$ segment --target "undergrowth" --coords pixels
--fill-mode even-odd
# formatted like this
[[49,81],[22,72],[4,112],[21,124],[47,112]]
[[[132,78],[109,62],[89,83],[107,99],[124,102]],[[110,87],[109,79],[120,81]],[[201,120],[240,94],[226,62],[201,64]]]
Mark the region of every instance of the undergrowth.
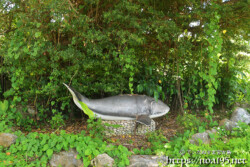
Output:
[[79,134],[68,134],[62,130],[59,135],[53,134],[45,134],[34,132],[30,133],[26,136],[20,132],[14,132],[18,137],[15,143],[8,148],[0,147],[0,165],[23,166],[47,166],[49,161],[54,153],[58,153],[63,150],[67,151],[70,149],[74,149],[78,152],[77,159],[82,159],[85,166],[89,166],[92,159],[100,154],[105,153],[114,158],[116,166],[124,166],[129,164],[128,156],[131,155],[127,148],[121,145],[119,146],[109,145],[99,137],[92,138],[86,135],[84,130]]
[[[239,122],[238,124],[239,126],[238,128],[234,128],[233,131],[227,131],[223,128],[220,127],[216,128],[217,133],[213,134],[214,133],[209,134],[211,140],[211,144],[202,144],[201,142],[197,145],[191,144],[189,140],[194,133],[197,133],[193,130],[186,130],[184,134],[179,134],[172,139],[169,143],[166,138],[159,131],[155,132],[149,134],[148,140],[151,144],[151,148],[147,148],[146,150],[140,149],[142,150],[135,149],[133,150],[135,154],[147,154],[151,155],[152,154],[162,156],[167,156],[158,162],[165,167],[168,163],[183,166],[215,166],[222,165],[238,166],[247,165],[250,155],[249,151],[250,149],[249,139],[250,137],[250,128],[247,124]],[[175,159],[174,163],[169,161]],[[182,160],[184,161],[177,161],[177,159]],[[166,158],[168,156],[168,161]]]
[[[26,135],[19,131],[13,133],[18,136],[15,143],[7,148],[0,146],[0,166],[35,166],[48,166],[49,161],[54,153],[58,153],[64,150],[74,149],[78,152],[77,159],[83,160],[84,166],[89,166],[92,159],[98,155],[104,153],[115,159],[115,166],[121,167],[129,165],[129,157],[133,154],[150,155],[167,156],[168,158],[190,160],[183,162],[183,165],[190,166],[217,166],[215,160],[220,159],[220,164],[228,164],[231,159],[245,160],[246,164],[250,156],[249,152],[250,148],[249,140],[250,136],[250,127],[244,123],[238,123],[239,127],[230,132],[225,130],[224,128],[216,128],[216,122],[208,120],[205,122],[200,120],[190,113],[177,118],[177,122],[184,128],[185,132],[182,134],[177,134],[174,138],[169,141],[160,130],[153,132],[147,134],[147,139],[150,144],[150,146],[146,148],[135,149],[131,152],[125,147],[121,145],[113,145],[104,140],[104,128],[100,119],[88,119],[88,133],[82,130],[80,134],[69,134],[62,130],[58,136],[56,133],[47,134],[32,132]],[[10,107],[7,101],[0,102],[0,132],[11,132],[11,126],[13,126],[13,114],[6,114]],[[214,134],[209,134],[211,139],[211,145],[201,144],[197,145],[191,144],[189,140],[192,135],[198,132],[201,133],[213,127],[218,131]],[[163,159],[161,162],[164,167],[168,161]],[[232,163],[231,166],[240,166],[240,164]],[[204,116],[206,116],[206,111]]]
[[[211,141],[210,145],[201,144],[197,146],[190,143],[189,138],[196,132],[188,130],[183,134],[176,135],[171,141],[168,141],[161,131],[152,132],[147,135],[148,141],[151,143],[149,148],[133,149],[133,153],[131,152],[125,147],[121,145],[117,146],[110,144],[103,140],[101,133],[96,133],[92,132],[88,136],[84,130],[79,134],[68,134],[62,130],[59,135],[53,134],[45,134],[34,132],[32,132],[25,136],[22,132],[18,131],[13,133],[18,136],[18,137],[15,143],[8,148],[0,147],[0,165],[3,166],[7,165],[12,166],[47,166],[49,161],[54,153],[58,153],[63,150],[67,151],[70,149],[74,149],[78,152],[77,159],[82,159],[85,166],[89,166],[92,159],[98,155],[104,153],[106,153],[115,160],[115,166],[129,166],[129,156],[133,154],[150,155],[157,155],[161,156],[164,155],[170,158],[188,160],[185,165],[198,166],[212,166],[216,164],[199,164],[208,159],[210,160],[221,158],[220,164],[225,164],[229,162],[228,160],[235,159],[243,159],[248,160],[250,156],[249,152],[250,148],[249,140],[250,134],[250,127],[244,123],[240,123],[238,128],[235,129],[231,132],[227,131],[222,128],[217,128],[217,134],[210,134]],[[166,166],[167,161],[163,160],[161,163]],[[89,127],[91,128],[99,124],[98,123]],[[10,131],[1,129],[1,131],[9,132]],[[232,164],[233,166],[237,166],[237,164]]]

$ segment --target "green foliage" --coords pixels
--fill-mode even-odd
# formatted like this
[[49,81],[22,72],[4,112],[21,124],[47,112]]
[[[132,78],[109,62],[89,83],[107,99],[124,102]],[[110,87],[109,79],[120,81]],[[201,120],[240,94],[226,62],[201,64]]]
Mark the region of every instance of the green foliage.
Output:
[[199,74],[203,79],[206,83],[206,89],[207,87],[206,95],[207,95],[203,104],[207,106],[211,113],[212,115],[213,111],[213,108],[212,110],[213,105],[215,102],[215,97],[216,91],[218,87],[218,80],[216,77],[217,73],[218,63],[222,45],[222,39],[220,30],[219,21],[221,16],[214,10],[219,7],[215,4],[212,4],[210,9],[208,10],[212,11],[208,13],[212,14],[207,16],[209,19],[208,24],[207,24],[204,29],[204,33],[208,36],[207,37],[203,39],[205,40],[203,44],[204,46],[205,44],[206,48],[202,48],[204,53],[207,54],[207,64],[206,66],[202,68],[202,70]]
[[[99,1],[70,1],[50,0],[38,1],[28,0],[24,1],[2,0],[0,4],[0,52],[1,98],[6,100],[0,102],[0,132],[6,132],[13,123],[28,130],[48,120],[54,129],[63,126],[68,113],[74,111],[71,106],[72,99],[66,95],[65,88],[60,85],[65,82],[70,82],[72,86],[88,97],[97,98],[125,93],[144,93],[157,99],[164,99],[172,107],[184,110],[200,108],[204,108],[208,124],[198,121],[194,115],[188,114],[178,117],[178,121],[186,131],[183,135],[177,136],[170,142],[159,132],[149,134],[148,139],[152,146],[147,149],[134,149],[134,153],[143,154],[164,154],[174,158],[196,158],[200,157],[217,158],[216,155],[189,154],[187,150],[196,151],[229,150],[233,153],[227,158],[242,158],[249,159],[249,127],[243,124],[231,133],[224,130],[219,130],[219,134],[211,135],[213,139],[211,146],[204,145],[200,146],[191,145],[188,140],[190,136],[196,132],[202,132],[209,127],[216,126],[216,122],[212,120],[213,106],[217,104],[231,106],[235,103],[250,102],[249,71],[249,56],[244,53],[249,53],[249,20],[249,2],[245,0],[241,1],[180,1],[163,1],[159,0],[137,1]],[[102,141],[104,128],[101,124],[101,120],[88,119],[88,126],[89,136],[85,136],[85,131],[80,135],[67,134],[62,131],[60,136],[34,133],[24,135],[17,132],[18,137],[17,142],[9,148],[0,147],[0,156],[1,166],[9,164],[16,166],[45,166],[53,153],[74,148],[79,152],[78,158],[82,158],[85,165],[89,165],[91,159],[100,153],[106,153],[115,158],[116,166],[127,166],[130,153],[125,147],[111,145],[107,148],[107,143]],[[28,105],[35,106],[39,121],[29,116],[24,116]],[[84,110],[92,118],[92,113],[83,105]],[[23,106],[23,111],[18,110],[18,106]],[[195,21],[197,26],[191,26]]]
[[9,126],[10,128],[13,124],[12,120],[14,117],[13,113],[7,111],[10,111],[10,106],[8,101],[6,100],[3,101],[0,101],[0,132],[8,132],[10,131]]
[[51,126],[54,130],[54,128],[58,128],[64,125],[65,125],[64,119],[62,115],[62,113],[58,112],[54,109],[52,111],[54,115],[52,117],[50,121]]
[[165,95],[162,88],[161,84],[162,82],[161,77],[164,81],[164,77],[158,74],[157,75],[157,71],[155,71],[155,67],[153,66],[149,66],[149,67],[145,69],[145,74],[142,76],[146,76],[140,80],[138,85],[137,86],[137,90],[139,93],[146,92],[149,96],[153,96],[154,97],[156,101],[161,97],[164,101],[165,99]]
[[136,62],[135,55],[132,54],[134,54],[134,50],[131,49],[131,50],[126,51],[129,53],[125,53],[128,55],[119,55],[121,60],[121,61],[125,62],[123,69],[124,74],[125,73],[129,73],[129,89],[131,94],[133,94],[134,89],[133,89],[134,73],[135,75],[134,71],[135,69]]
[[[167,141],[165,137],[163,137],[161,133],[153,133],[149,134],[149,138],[148,138],[151,143],[151,148],[143,149],[139,150],[137,149],[133,149],[134,154],[151,154],[164,155],[170,158],[178,159],[190,159],[192,166],[213,166],[213,164],[200,164],[200,160],[205,159],[209,159],[211,160],[219,158],[224,157],[224,159],[245,159],[246,164],[249,157],[250,157],[249,150],[250,145],[249,144],[249,132],[250,128],[247,124],[243,123],[239,123],[239,127],[234,129],[232,132],[226,130],[222,128],[218,128],[216,134],[209,134],[211,141],[211,145],[202,144],[198,146],[194,145],[189,142],[190,137],[195,133],[194,131],[186,130],[184,134],[180,134],[174,137],[171,141]],[[204,129],[200,133],[204,131],[205,127],[200,125],[199,129]],[[166,161],[162,161],[163,165],[167,163]],[[220,164],[226,164],[227,161],[224,161],[225,162]],[[234,163],[234,165],[238,165]]]
[[[48,163],[54,153],[57,153],[64,150],[74,149],[78,152],[77,159],[83,160],[85,166],[89,165],[91,160],[96,156],[100,154],[105,153],[114,158],[116,166],[129,166],[129,161],[128,157],[132,154],[126,147],[119,145],[118,147],[111,144],[107,144],[103,137],[102,133],[104,129],[99,118],[96,122],[92,119],[88,119],[88,127],[89,137],[84,130],[79,134],[68,134],[64,131],[61,131],[59,135],[53,134],[45,134],[34,132],[25,135],[20,132],[14,132],[18,137],[15,143],[8,148],[0,147],[0,165],[27,166],[41,166]],[[219,155],[229,159],[235,158],[246,159],[250,158],[249,149],[249,131],[250,129],[248,125],[244,123],[238,123],[239,127],[232,130],[232,132],[226,130],[222,128],[217,128],[217,133],[209,135],[211,139],[211,145],[202,145],[197,146],[189,143],[189,139],[195,132],[199,124],[198,130],[201,133],[205,131],[207,125],[198,123],[199,121],[192,114],[188,114],[184,121],[196,124],[197,122],[197,126],[193,126],[189,124],[186,126],[191,126],[191,130],[186,130],[184,134],[179,134],[169,141],[166,138],[161,131],[157,131],[147,134],[147,139],[150,144],[147,149],[142,148],[140,149],[133,149],[133,154],[152,155],[165,155],[171,158],[179,158],[196,160],[199,159],[209,159],[218,158]],[[214,151],[224,151],[220,155],[211,153]]]
[[163,135],[161,131],[160,130],[158,131],[152,132],[147,134],[147,139],[149,143],[150,143],[149,148],[145,149],[142,147],[140,150],[136,148],[133,149],[133,153],[135,154],[148,155],[158,155],[160,156],[164,154],[164,145],[168,142],[167,138]]
[[[190,144],[187,141],[185,144],[182,148],[183,149],[185,153],[182,157],[198,158],[202,158],[206,159],[208,158],[212,159],[214,158],[218,158],[218,153],[212,154],[213,150],[225,151],[223,152],[225,153],[221,153],[221,157],[223,155],[224,158],[233,159],[233,158],[242,159],[248,159],[250,155],[249,152],[249,146],[248,142],[249,134],[248,135],[250,128],[246,124],[244,125],[242,124],[238,130],[235,131],[239,131],[242,133],[235,133],[234,131],[231,133],[225,133],[225,129],[219,130],[217,134],[210,134],[211,139],[212,137],[211,143],[208,147],[208,145],[204,145],[198,146]],[[205,152],[209,151],[212,153],[208,154],[202,154],[201,151],[205,151]],[[189,149],[193,154],[189,153],[188,152]],[[205,166],[207,165],[202,165]]]
[[182,127],[184,127],[184,130],[188,130],[188,129],[192,131],[197,132],[200,128],[198,127],[206,127],[204,126],[205,124],[204,122],[203,125],[199,119],[198,119],[196,115],[185,113],[187,114],[177,116],[177,119],[176,120],[178,124]]
[[102,120],[99,118],[97,119],[88,119],[87,121],[88,125],[87,126],[90,136],[94,136],[96,137],[103,138],[104,132],[106,130],[102,124]]
[[70,149],[75,149],[78,153],[77,158],[83,160],[85,166],[89,166],[91,160],[99,154],[106,153],[115,159],[115,164],[118,166],[125,166],[129,164],[128,157],[131,153],[123,146],[117,146],[111,145],[108,147],[106,142],[101,139],[97,137],[93,138],[83,135],[86,133],[83,131],[77,135],[64,133],[66,132],[61,130],[60,135],[53,134],[45,134],[34,132],[27,135],[22,134],[19,132],[15,132],[18,137],[15,144],[13,144],[8,148],[1,148],[0,157],[0,161],[1,165],[6,165],[6,163],[16,166],[45,166],[52,157],[53,153],[57,153],[64,150],[67,151]]
[[8,101],[6,100],[2,101],[0,101],[0,114],[2,115],[6,113],[9,106]]
[[[5,85],[11,85],[7,87],[0,87],[5,99],[13,100],[11,112],[15,113],[14,109],[18,105],[26,106],[31,104],[35,106],[41,121],[54,117],[53,122],[58,122],[61,116],[52,112],[55,108],[59,114],[63,111],[72,112],[71,98],[67,97],[61,83],[68,82],[80,92],[91,98],[98,98],[125,93],[144,93],[158,99],[164,99],[172,108],[178,106],[182,110],[199,108],[203,107],[212,113],[214,104],[226,104],[229,108],[236,102],[249,101],[249,58],[241,52],[249,53],[248,34],[248,1],[223,2],[217,1],[199,3],[195,1],[162,1],[158,0],[150,1],[85,1],[71,1],[63,2],[59,0],[49,1],[10,1],[2,0],[0,4],[0,35],[0,54],[1,60],[0,72],[4,79]],[[22,118],[16,114],[15,118],[20,126],[32,126],[38,124],[30,118]],[[50,105],[53,100],[55,102],[54,106]],[[196,26],[190,25],[196,22]],[[231,19],[227,19],[229,14]]]
[[147,135],[148,139],[148,140],[151,144],[151,150],[147,150],[147,149],[144,151],[142,151],[146,154],[161,154],[163,147],[166,142],[168,142],[167,138],[163,135],[162,135],[161,131],[155,131],[157,132],[150,133]]

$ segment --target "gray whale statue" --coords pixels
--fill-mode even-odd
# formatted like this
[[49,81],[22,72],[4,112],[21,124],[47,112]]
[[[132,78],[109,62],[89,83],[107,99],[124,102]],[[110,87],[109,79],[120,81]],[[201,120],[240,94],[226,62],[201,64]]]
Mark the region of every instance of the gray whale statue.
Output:
[[93,111],[97,118],[100,118],[104,120],[135,120],[140,123],[150,126],[152,118],[160,117],[168,113],[170,108],[160,100],[156,102],[154,98],[143,95],[123,95],[113,96],[101,99],[89,99],[82,95],[74,89],[67,85],[68,84],[63,83],[68,89],[73,97],[74,102],[82,111],[82,108],[79,102],[80,100],[84,103]]

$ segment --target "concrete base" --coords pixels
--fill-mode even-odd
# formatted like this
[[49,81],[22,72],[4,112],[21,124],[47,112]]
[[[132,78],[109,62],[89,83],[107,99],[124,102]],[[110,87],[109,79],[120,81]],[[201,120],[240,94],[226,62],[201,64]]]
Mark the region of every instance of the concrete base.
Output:
[[[135,127],[136,123],[136,121],[132,120],[123,120],[115,121],[103,120],[102,122],[105,128],[107,129],[105,133],[110,136],[113,135],[121,135],[134,134]],[[143,124],[137,123],[136,134],[139,135],[146,134],[144,133],[155,131],[155,121],[152,120],[151,125],[149,126]]]

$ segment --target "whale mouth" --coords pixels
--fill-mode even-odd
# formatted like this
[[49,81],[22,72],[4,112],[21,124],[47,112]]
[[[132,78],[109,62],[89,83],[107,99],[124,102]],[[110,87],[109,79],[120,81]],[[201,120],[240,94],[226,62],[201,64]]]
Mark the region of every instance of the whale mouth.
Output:
[[155,118],[160,117],[168,113],[170,109],[169,106],[167,109],[162,112],[160,112],[156,114],[151,115],[150,118]]

